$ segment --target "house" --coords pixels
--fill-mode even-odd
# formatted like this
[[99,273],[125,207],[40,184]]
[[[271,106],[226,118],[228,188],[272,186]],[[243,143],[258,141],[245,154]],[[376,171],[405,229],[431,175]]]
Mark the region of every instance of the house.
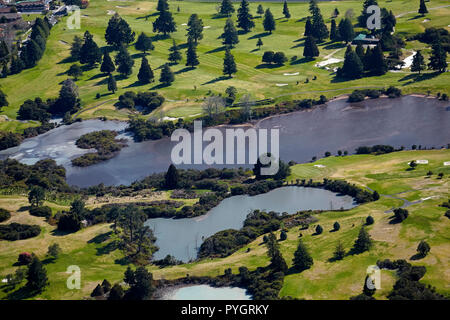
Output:
[[49,10],[49,6],[47,1],[43,0],[28,0],[24,1],[19,1],[14,4],[19,12],[40,12],[44,11]]
[[365,34],[360,34],[354,38],[352,42],[353,45],[359,45],[357,44],[368,45],[376,45],[379,43],[379,39],[375,38],[374,36],[370,36]]

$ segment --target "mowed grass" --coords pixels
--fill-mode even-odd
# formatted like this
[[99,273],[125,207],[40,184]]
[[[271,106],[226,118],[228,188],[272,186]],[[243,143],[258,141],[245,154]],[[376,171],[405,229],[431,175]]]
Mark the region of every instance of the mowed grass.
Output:
[[[307,179],[320,180],[325,177],[348,180],[362,187],[369,186],[384,195],[380,200],[343,212],[324,212],[316,217],[320,220],[306,231],[295,227],[289,230],[287,240],[280,243],[283,256],[290,266],[300,233],[314,260],[314,266],[307,271],[287,275],[279,297],[287,296],[310,299],[346,299],[361,292],[367,267],[374,264],[380,259],[405,259],[414,265],[424,265],[427,269],[423,282],[437,287],[440,292],[450,295],[450,274],[449,270],[450,248],[450,221],[444,215],[446,209],[438,206],[449,197],[449,166],[443,166],[443,162],[450,161],[450,150],[431,150],[427,151],[406,151],[377,156],[367,155],[357,155],[342,157],[329,157],[310,164],[303,164],[292,166],[292,175],[286,180]],[[14,263],[20,251],[34,252],[44,259],[48,244],[59,243],[64,252],[57,260],[46,265],[51,283],[44,293],[34,298],[55,299],[80,299],[88,296],[95,286],[105,278],[112,282],[121,281],[126,266],[122,263],[123,254],[118,250],[110,250],[113,237],[109,224],[96,225],[68,235],[59,235],[54,232],[55,227],[50,226],[40,218],[30,216],[27,211],[27,200],[25,196],[0,196],[0,206],[13,211],[11,221],[40,224],[43,230],[37,238],[12,242],[0,241],[0,277],[15,271]],[[245,266],[252,270],[269,263],[262,236],[229,257],[221,259],[209,259],[162,269],[152,266],[148,267],[156,279],[173,279],[190,275],[200,275],[216,276],[223,273],[225,269],[231,268],[235,274],[240,266]],[[367,228],[375,244],[371,250],[362,254],[346,256],[342,261],[330,262],[336,243],[341,240],[346,250],[350,250],[367,215],[374,217],[375,223]],[[402,224],[389,224],[392,213],[384,213],[403,204],[403,198],[423,201],[408,207],[410,215]],[[80,290],[67,290],[66,281],[68,276],[65,272],[70,265],[80,266],[82,273],[82,285]],[[376,298],[385,299],[396,279],[395,273],[382,270],[381,289],[376,292]],[[427,240],[432,250],[426,258],[414,261],[409,259],[415,254],[417,245],[422,240]],[[414,171],[408,170],[407,162],[426,158],[430,164],[418,166]],[[66,205],[48,203],[54,211],[68,209]],[[320,224],[324,230],[323,235],[313,235],[315,224]],[[340,222],[341,228],[338,232],[330,232],[335,221]],[[436,177],[439,172],[445,173],[443,180]],[[426,174],[430,169],[434,174],[427,179]],[[403,193],[399,194],[396,185],[401,185]],[[0,298],[7,298],[7,294],[0,291]],[[326,168],[316,168],[314,164],[323,164]]]
[[[437,75],[428,75],[418,79],[407,70],[399,73],[390,72],[381,77],[371,77],[352,81],[336,82],[332,72],[314,66],[317,62],[333,57],[342,58],[345,50],[344,44],[326,42],[320,45],[320,57],[307,63],[301,60],[303,50],[305,17],[309,15],[307,3],[288,3],[292,18],[286,20],[282,14],[282,3],[262,2],[263,8],[270,8],[276,19],[276,29],[271,36],[263,31],[262,18],[256,15],[257,2],[251,2],[250,8],[255,17],[256,26],[250,33],[238,35],[240,41],[232,51],[237,64],[238,72],[233,78],[222,77],[224,49],[220,38],[226,18],[215,17],[217,2],[170,1],[170,6],[177,25],[177,31],[170,36],[182,47],[183,61],[171,69],[175,72],[175,82],[169,87],[159,88],[160,66],[166,63],[172,39],[154,38],[155,49],[148,57],[155,74],[156,82],[148,85],[142,85],[136,80],[142,54],[130,46],[129,50],[135,62],[132,75],[124,79],[117,76],[118,90],[115,94],[108,94],[106,86],[106,77],[100,73],[99,67],[85,71],[78,83],[83,108],[90,110],[80,114],[82,118],[106,117],[110,119],[125,120],[128,116],[127,112],[115,110],[114,104],[118,96],[128,90],[158,90],[168,99],[155,113],[162,111],[170,117],[188,117],[202,112],[201,105],[204,97],[209,93],[215,94],[224,93],[227,86],[235,86],[238,90],[238,97],[249,92],[255,99],[274,98],[281,100],[319,96],[323,94],[330,98],[363,87],[384,87],[390,85],[400,86],[405,93],[449,92],[447,84],[450,79],[448,73]],[[70,59],[70,45],[75,35],[81,36],[88,29],[100,47],[106,46],[104,35],[109,18],[108,10],[118,12],[130,25],[137,36],[141,31],[154,36],[152,26],[155,16],[156,1],[107,1],[93,0],[87,9],[81,11],[81,30],[67,29],[65,18],[52,29],[45,54],[36,67],[5,79],[0,79],[2,90],[7,93],[10,106],[3,108],[1,113],[15,120],[19,106],[27,99],[38,97],[48,98],[57,96],[62,81],[68,77],[66,73],[72,63]],[[450,8],[432,9],[449,3],[441,0],[428,5],[430,12],[426,17],[427,21],[413,13],[403,15],[397,19],[396,32],[407,34],[420,32],[431,26],[448,28],[448,19]],[[185,67],[186,26],[189,16],[196,12],[203,21],[205,27],[198,49],[200,64],[196,69]],[[330,25],[332,11],[337,7],[343,16],[347,10],[353,10],[354,22],[362,9],[361,1],[319,2],[326,24]],[[297,61],[292,64],[288,63],[281,67],[268,67],[260,65],[262,55],[265,50],[282,51],[290,58],[297,56]],[[408,0],[379,1],[381,6],[390,9],[397,15],[414,10]],[[0,129],[18,131],[29,125],[13,121],[14,125],[0,124]],[[408,44],[405,57],[414,50],[426,48],[425,44],[415,41]],[[258,36],[265,42],[261,50],[255,50]],[[305,84],[307,78],[311,79],[316,75],[318,79]],[[283,73],[297,73],[297,76],[287,76]],[[288,84],[281,88],[276,84]],[[424,50],[426,57],[430,50]],[[98,93],[101,97],[96,99]]]

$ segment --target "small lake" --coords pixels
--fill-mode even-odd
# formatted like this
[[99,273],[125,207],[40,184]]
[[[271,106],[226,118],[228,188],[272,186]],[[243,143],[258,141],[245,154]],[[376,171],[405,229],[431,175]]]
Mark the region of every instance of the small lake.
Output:
[[[349,103],[344,99],[336,100],[310,110],[271,117],[258,122],[258,128],[280,128],[280,158],[286,162],[292,160],[300,163],[310,161],[313,156],[322,157],[326,151],[336,154],[338,150],[347,150],[351,155],[357,147],[364,145],[387,144],[397,147],[404,146],[409,148],[414,144],[429,148],[434,147],[439,148],[450,142],[450,110],[448,102],[412,96],[406,96],[396,99],[378,99],[355,103]],[[88,120],[67,126],[62,126],[44,134],[24,141],[20,146],[0,151],[0,158],[11,157],[29,165],[41,159],[52,158],[66,167],[68,184],[84,187],[98,184],[113,185],[128,184],[145,177],[152,173],[166,171],[171,161],[170,156],[172,148],[175,144],[168,137],[155,141],[136,143],[132,141],[115,157],[105,162],[83,168],[71,166],[70,160],[88,151],[75,147],[75,140],[84,133],[105,129],[122,130],[127,126],[125,122]],[[184,165],[178,167],[204,169],[208,165]],[[221,131],[227,127],[220,127]]]
[[192,286],[189,286],[178,288],[171,290],[170,289],[165,293],[163,295],[159,300],[252,300],[251,295],[247,294],[246,290],[241,288],[235,287],[214,287],[207,285],[196,285]]
[[250,212],[256,209],[268,211],[285,212],[292,214],[304,210],[334,210],[342,208],[349,209],[356,206],[351,196],[342,196],[327,190],[315,188],[288,186],[275,189],[267,193],[254,196],[242,195],[226,198],[217,206],[212,209],[205,215],[193,218],[179,219],[156,218],[147,220],[146,224],[153,230],[157,239],[156,244],[160,249],[154,254],[154,260],[162,259],[169,254],[182,261],[186,262],[197,257],[198,250],[204,239],[222,230],[229,229],[240,229],[245,219]]

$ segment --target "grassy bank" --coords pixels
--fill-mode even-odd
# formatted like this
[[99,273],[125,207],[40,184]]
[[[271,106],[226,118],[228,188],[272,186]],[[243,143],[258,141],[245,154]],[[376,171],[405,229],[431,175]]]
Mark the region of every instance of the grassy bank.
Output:
[[[366,204],[345,212],[326,212],[318,216],[318,223],[325,229],[321,235],[313,235],[313,228],[300,231],[298,226],[289,230],[287,240],[279,243],[284,257],[290,265],[301,231],[303,241],[309,248],[315,263],[310,270],[286,276],[280,295],[311,299],[346,299],[361,292],[367,267],[380,259],[406,259],[414,265],[424,265],[427,269],[423,282],[437,287],[440,292],[450,294],[448,264],[450,257],[450,220],[444,216],[445,209],[438,206],[449,197],[449,180],[450,168],[442,163],[450,160],[450,150],[432,150],[428,151],[406,151],[377,156],[363,155],[324,158],[314,163],[302,164],[292,167],[292,175],[286,180],[307,179],[319,180],[324,177],[343,178],[360,186],[372,188],[382,194],[380,200]],[[64,252],[56,261],[46,264],[51,285],[37,298],[52,299],[79,299],[89,295],[95,285],[105,278],[112,282],[120,281],[126,268],[121,259],[123,254],[118,250],[111,250],[111,230],[108,224],[95,225],[69,235],[62,235],[55,232],[55,227],[49,225],[40,218],[29,216],[27,209],[27,199],[23,196],[0,196],[0,207],[12,210],[12,219],[3,223],[18,222],[39,224],[43,230],[37,238],[12,242],[0,241],[0,276],[15,271],[14,264],[20,251],[35,252],[43,259],[49,244],[58,243]],[[246,266],[251,270],[269,263],[261,237],[227,258],[208,260],[161,269],[154,266],[149,267],[155,278],[175,279],[187,275],[221,275],[227,267],[237,273],[240,266]],[[376,222],[367,228],[375,243],[371,250],[362,254],[348,256],[337,262],[328,262],[339,239],[349,251],[360,228],[369,214]],[[402,224],[389,224],[392,213],[384,212],[404,204],[404,199],[419,202],[408,207],[410,215]],[[79,265],[82,273],[82,286],[80,290],[67,290],[66,285],[67,275],[65,271],[69,265]],[[383,299],[390,290],[396,278],[394,272],[382,270],[381,288],[374,297]],[[431,251],[425,259],[410,261],[420,240],[425,240],[431,245]],[[425,159],[430,162],[419,166],[414,170],[408,170],[408,161]],[[47,203],[55,211],[68,208],[62,204]],[[329,232],[336,220],[342,228],[337,232]],[[108,198],[106,203],[119,202],[122,199]],[[8,298],[8,294],[0,291],[0,298]],[[436,174],[443,172],[445,176],[440,180]],[[426,177],[429,170],[434,174],[430,177]],[[162,194],[157,197],[166,198],[167,194]],[[90,206],[100,205],[91,201]],[[320,168],[316,164],[326,166]]]

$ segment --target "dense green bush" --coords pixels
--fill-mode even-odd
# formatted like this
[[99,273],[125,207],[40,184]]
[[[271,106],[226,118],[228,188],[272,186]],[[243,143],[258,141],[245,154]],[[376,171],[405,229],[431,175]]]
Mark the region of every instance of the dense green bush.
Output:
[[34,237],[40,234],[41,228],[37,225],[30,225],[14,223],[4,225],[0,225],[0,239],[12,241],[30,238]]
[[11,216],[10,212],[8,210],[1,208],[0,209],[0,222],[3,222],[9,219]]
[[30,215],[36,216],[39,217],[43,217],[48,218],[52,216],[52,211],[50,207],[46,206],[42,206],[38,207],[31,207],[29,210]]

